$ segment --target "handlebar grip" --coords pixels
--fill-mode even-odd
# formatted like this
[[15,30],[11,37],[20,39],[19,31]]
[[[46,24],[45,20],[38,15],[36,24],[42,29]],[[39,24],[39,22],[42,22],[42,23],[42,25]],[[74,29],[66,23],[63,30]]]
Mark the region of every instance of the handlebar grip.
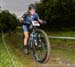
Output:
[[46,22],[48,21],[43,21],[44,24],[48,23]]
[[44,21],[41,23],[42,25],[47,23],[48,22]]

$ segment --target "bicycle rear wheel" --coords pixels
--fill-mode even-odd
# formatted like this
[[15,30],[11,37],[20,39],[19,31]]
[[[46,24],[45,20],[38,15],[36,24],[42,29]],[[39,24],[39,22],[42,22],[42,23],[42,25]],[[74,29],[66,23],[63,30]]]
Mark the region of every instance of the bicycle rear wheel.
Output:
[[38,29],[37,33],[36,31],[37,34],[34,40],[33,53],[34,56],[37,61],[41,63],[44,63],[48,61],[50,53],[50,48],[51,50],[49,40],[47,35],[43,30],[39,29]]

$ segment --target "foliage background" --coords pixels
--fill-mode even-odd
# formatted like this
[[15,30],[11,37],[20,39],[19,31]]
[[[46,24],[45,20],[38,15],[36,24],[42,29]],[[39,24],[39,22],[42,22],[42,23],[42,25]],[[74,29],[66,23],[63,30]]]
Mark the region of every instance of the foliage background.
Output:
[[37,11],[39,15],[42,19],[47,20],[48,24],[47,22],[46,29],[49,30],[59,30],[57,31],[62,30],[67,30],[65,31],[70,30],[75,30],[75,0],[41,0],[41,3],[37,4]]
[[17,22],[19,22],[15,14],[11,14],[8,10],[1,11],[0,9],[0,33],[2,31],[7,32],[15,30],[17,25],[20,24]]

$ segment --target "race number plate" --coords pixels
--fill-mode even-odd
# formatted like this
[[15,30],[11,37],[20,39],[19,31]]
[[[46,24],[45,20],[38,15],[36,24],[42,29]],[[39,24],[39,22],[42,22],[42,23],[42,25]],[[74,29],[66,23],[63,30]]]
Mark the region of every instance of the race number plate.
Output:
[[35,26],[40,26],[40,24],[36,21],[32,21],[32,25]]

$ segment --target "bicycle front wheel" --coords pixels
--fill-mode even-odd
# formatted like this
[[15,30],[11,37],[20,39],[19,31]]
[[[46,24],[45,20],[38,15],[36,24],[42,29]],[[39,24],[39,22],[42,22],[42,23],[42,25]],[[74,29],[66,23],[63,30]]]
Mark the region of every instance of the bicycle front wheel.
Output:
[[47,35],[43,30],[39,29],[38,29],[36,33],[37,33],[36,37],[35,37],[34,41],[33,54],[36,60],[41,63],[44,63],[48,61],[50,53],[50,45],[49,40]]

